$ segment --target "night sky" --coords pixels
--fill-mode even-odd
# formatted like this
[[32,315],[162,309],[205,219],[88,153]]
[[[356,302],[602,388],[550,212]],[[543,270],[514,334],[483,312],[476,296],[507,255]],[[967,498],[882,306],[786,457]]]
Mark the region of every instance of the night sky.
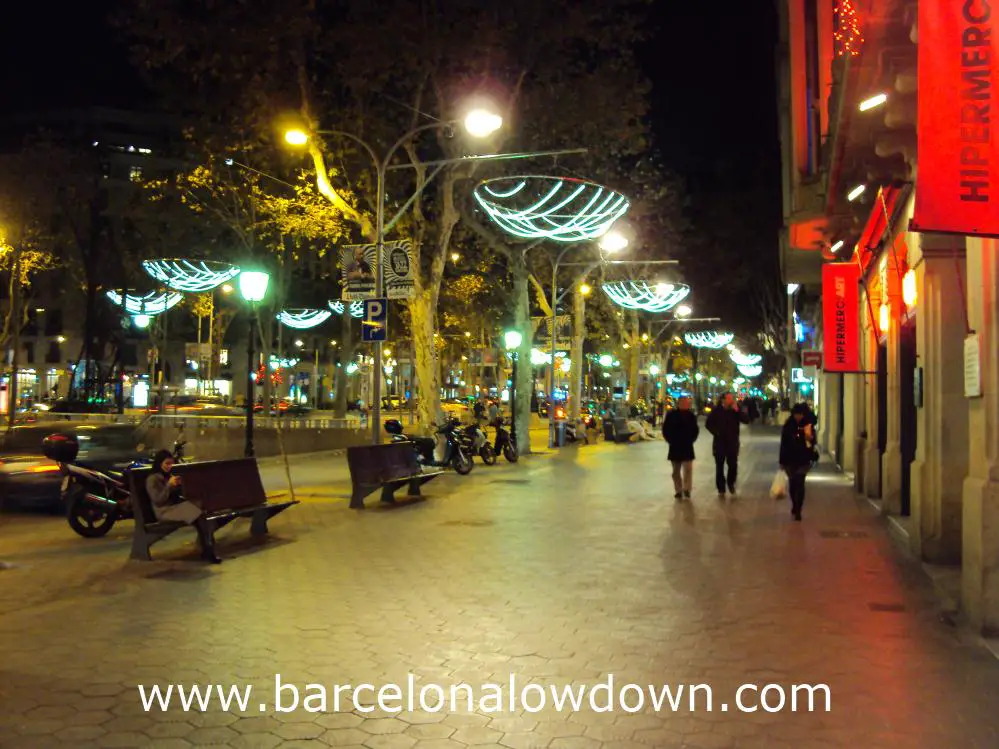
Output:
[[[749,236],[730,252],[776,251],[776,235],[780,220],[779,156],[777,135],[775,71],[776,11],[769,2],[733,2],[718,4],[661,0],[654,5],[657,18],[655,37],[642,54],[654,86],[654,124],[656,143],[666,165],[684,177],[690,198],[690,217],[702,241],[711,241],[711,233],[721,218],[735,213]],[[55,106],[103,105],[139,108],[143,104],[137,77],[128,64],[125,50],[104,21],[113,0],[93,0],[89,3],[64,4],[54,18],[52,7],[42,3],[15,3],[5,10],[6,41],[0,48],[0,70],[4,71],[0,112],[17,112]]]

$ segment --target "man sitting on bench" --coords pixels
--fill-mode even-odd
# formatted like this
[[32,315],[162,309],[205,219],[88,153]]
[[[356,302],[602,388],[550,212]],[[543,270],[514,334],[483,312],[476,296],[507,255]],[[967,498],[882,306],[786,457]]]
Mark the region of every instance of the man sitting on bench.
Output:
[[202,510],[195,504],[180,498],[181,478],[170,474],[175,461],[172,453],[167,450],[161,450],[155,455],[151,473],[146,482],[146,489],[158,521],[175,522],[196,526],[202,559],[217,565],[222,561],[215,553],[213,532],[209,523],[203,516]]

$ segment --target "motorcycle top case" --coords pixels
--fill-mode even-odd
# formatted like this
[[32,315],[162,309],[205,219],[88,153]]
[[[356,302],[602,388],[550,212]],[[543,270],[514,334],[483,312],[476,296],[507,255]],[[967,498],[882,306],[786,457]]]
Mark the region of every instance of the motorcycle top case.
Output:
[[49,436],[44,439],[42,445],[43,453],[47,459],[62,463],[69,463],[75,460],[79,451],[79,444],[75,436],[66,434],[57,433]]

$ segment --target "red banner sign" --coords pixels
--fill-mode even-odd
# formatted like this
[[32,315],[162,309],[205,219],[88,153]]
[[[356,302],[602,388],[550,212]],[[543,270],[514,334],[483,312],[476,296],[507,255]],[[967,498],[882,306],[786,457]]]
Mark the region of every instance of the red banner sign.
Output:
[[919,51],[918,60],[918,163],[915,210],[911,228],[920,231],[935,231],[974,235],[999,235],[999,53],[999,4],[985,0],[920,0],[918,4]]
[[825,372],[860,372],[859,326],[859,291],[860,269],[856,263],[828,263],[823,266],[823,320],[824,342],[823,363]]

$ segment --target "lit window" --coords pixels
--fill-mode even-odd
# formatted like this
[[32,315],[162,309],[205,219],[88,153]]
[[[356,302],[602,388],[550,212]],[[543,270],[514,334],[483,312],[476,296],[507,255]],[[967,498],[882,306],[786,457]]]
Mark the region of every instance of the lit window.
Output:
[[227,366],[229,363],[229,353],[228,349],[221,349],[219,358],[221,366]]
[[129,177],[131,181],[136,182],[141,181],[142,177],[142,168],[137,166],[130,166]]

